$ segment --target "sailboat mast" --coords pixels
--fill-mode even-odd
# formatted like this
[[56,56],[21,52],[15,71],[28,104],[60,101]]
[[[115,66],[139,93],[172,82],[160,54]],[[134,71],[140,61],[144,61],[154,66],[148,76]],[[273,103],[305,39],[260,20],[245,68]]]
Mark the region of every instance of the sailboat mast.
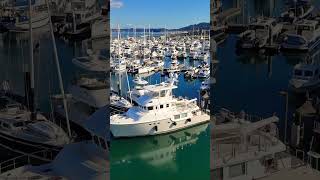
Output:
[[135,42],[137,40],[136,29],[136,25],[134,28],[134,36]]
[[[69,112],[67,104],[67,100],[65,95],[63,81],[62,77],[61,72],[59,61],[58,54],[56,46],[56,43],[53,31],[53,27],[52,23],[51,18],[49,18],[50,32],[51,37],[52,39],[54,54],[54,58],[58,74],[59,84],[59,85],[63,100],[63,104],[65,112],[67,128],[68,132],[68,136],[71,137],[72,137],[70,124],[69,117]],[[48,0],[46,0],[46,3],[48,11],[48,16],[51,17],[50,9],[49,7]]]
[[30,81],[29,98],[28,96],[29,102],[29,106],[31,113],[31,120],[35,120],[36,118],[35,108],[34,101],[34,91],[35,87],[34,76],[34,62],[33,45],[33,39],[32,22],[32,0],[29,0],[29,39],[30,37],[29,42],[30,60]]
[[167,26],[165,24],[165,43],[167,40]]
[[151,25],[149,23],[149,40],[151,40]]
[[[118,57],[120,60],[120,52],[121,54],[120,47],[120,26],[118,23]],[[119,63],[120,65],[120,62]]]
[[146,40],[146,29],[144,25],[144,40],[143,53],[143,59],[145,59],[145,54]]
[[[119,23],[117,29],[118,27],[118,63],[119,67],[117,68],[120,68],[121,62],[121,55],[120,57],[121,52],[120,49],[121,45],[120,44],[121,40],[121,36],[120,32],[121,34],[120,27],[120,26]],[[122,89],[121,91],[122,87],[121,80],[122,77],[120,72],[119,75],[119,87],[118,85],[119,89],[119,96],[123,95],[122,94]]]

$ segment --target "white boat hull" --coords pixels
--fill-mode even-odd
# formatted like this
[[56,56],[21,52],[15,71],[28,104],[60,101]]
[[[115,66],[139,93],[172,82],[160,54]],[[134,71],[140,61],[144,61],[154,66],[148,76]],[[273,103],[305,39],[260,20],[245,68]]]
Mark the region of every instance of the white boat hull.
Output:
[[175,125],[172,123],[174,122],[169,119],[165,119],[149,122],[140,123],[132,124],[115,124],[111,122],[110,128],[113,136],[117,138],[124,137],[150,136],[155,135],[163,134],[176,131],[190,127],[200,124],[202,124],[210,121],[210,116],[206,114],[202,113],[201,115],[195,116],[190,119],[192,120],[188,122],[185,120],[178,121],[177,120]]
[[139,68],[138,71],[139,74],[148,73],[154,71],[155,68],[153,67],[145,67],[143,68]]

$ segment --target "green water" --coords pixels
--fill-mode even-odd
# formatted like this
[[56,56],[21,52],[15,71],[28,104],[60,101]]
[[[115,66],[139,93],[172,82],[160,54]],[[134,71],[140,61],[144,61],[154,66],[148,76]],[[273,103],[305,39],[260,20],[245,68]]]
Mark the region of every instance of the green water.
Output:
[[204,180],[210,178],[210,158],[209,149],[210,145],[209,136],[209,124],[204,124],[173,133],[157,136],[136,138],[124,139],[116,139],[111,142],[110,177],[111,179],[122,180],[191,180]]

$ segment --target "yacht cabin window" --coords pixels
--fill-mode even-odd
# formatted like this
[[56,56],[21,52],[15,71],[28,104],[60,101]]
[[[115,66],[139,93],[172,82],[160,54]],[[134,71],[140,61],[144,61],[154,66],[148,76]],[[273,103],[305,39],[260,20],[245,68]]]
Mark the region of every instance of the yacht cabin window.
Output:
[[166,104],[166,107],[169,107],[169,104]]
[[165,97],[166,93],[166,90],[161,90],[160,93],[160,97]]
[[164,108],[163,107],[163,105],[160,105],[160,109]]
[[139,106],[141,109],[145,110],[149,109],[147,107],[143,106]]
[[147,108],[149,109],[147,110],[153,110],[153,107],[151,106]]

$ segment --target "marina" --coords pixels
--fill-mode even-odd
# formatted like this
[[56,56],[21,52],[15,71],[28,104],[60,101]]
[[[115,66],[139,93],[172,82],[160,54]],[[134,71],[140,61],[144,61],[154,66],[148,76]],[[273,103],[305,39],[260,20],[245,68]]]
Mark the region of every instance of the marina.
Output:
[[[0,72],[1,90],[0,97],[1,151],[4,155],[0,160],[0,179],[103,179],[109,179],[109,135],[107,117],[109,113],[107,90],[107,59],[109,51],[107,47],[110,37],[110,32],[108,26],[109,16],[108,1],[47,1],[43,0],[29,1],[5,1],[0,2],[0,27],[1,31],[0,38],[0,60],[1,68]],[[96,62],[105,65],[99,69],[93,69]],[[74,21],[70,21],[70,11],[73,16]],[[90,162],[91,166],[83,165]]]
[[320,100],[320,2],[313,0],[264,1],[252,0],[203,0],[196,3],[190,0],[185,2],[166,0],[156,5],[148,0],[137,2],[126,0],[117,1],[91,0],[38,0],[22,1],[0,0],[0,179],[86,179],[146,180],[181,179],[188,180],[201,179],[235,180],[266,179],[320,179],[320,173]]
[[[210,120],[209,111],[209,93],[210,86],[208,85],[210,74],[215,72],[219,64],[217,60],[215,68],[210,68],[211,57],[210,52],[210,46],[209,1],[202,1],[195,10],[190,5],[191,1],[174,10],[175,18],[165,22],[160,9],[167,10],[166,2],[162,2],[158,10],[150,1],[145,1],[134,4],[128,1],[124,1],[126,8],[114,8],[111,12],[111,28],[112,34],[110,50],[110,64],[111,70],[110,81],[110,107],[111,111],[110,124],[111,141],[110,146],[110,179],[126,180],[132,177],[139,179],[210,179],[208,171],[209,165],[209,124]],[[142,17],[150,16],[145,12],[133,13],[131,18],[121,19],[122,13],[128,15],[136,5],[141,5],[137,8],[151,9],[162,16],[155,21],[150,21],[146,18],[136,19]],[[188,8],[194,12],[187,16],[183,15]],[[180,21],[184,23],[175,26],[171,23]],[[200,11],[202,20],[191,20],[199,16]],[[173,7],[178,7],[175,0]],[[200,152],[198,157],[192,155]]]
[[317,143],[318,136],[317,132],[318,122],[314,116],[317,112],[318,82],[317,84],[319,52],[317,36],[319,3],[315,1],[260,1],[248,0],[246,1],[215,1],[211,6],[215,9],[220,9],[218,13],[211,13],[215,18],[211,18],[215,23],[217,27],[213,27],[210,34],[217,34],[216,30],[223,27],[227,35],[221,36],[225,39],[215,39],[217,43],[216,57],[219,61],[219,67],[215,76],[216,82],[211,89],[211,98],[211,119],[214,120],[211,129],[211,179],[275,179],[289,177],[293,179],[301,179],[300,173],[304,172],[304,176],[313,179],[319,179],[317,148]]

